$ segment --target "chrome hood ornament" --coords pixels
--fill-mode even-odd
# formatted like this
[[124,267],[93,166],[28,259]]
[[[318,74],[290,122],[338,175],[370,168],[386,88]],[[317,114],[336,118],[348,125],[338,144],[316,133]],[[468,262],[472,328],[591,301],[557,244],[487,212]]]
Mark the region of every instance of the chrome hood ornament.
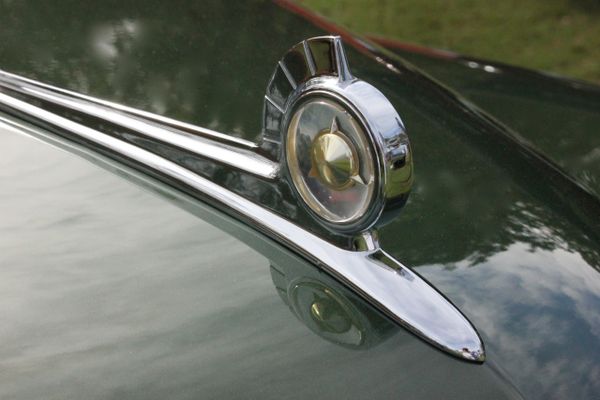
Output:
[[400,117],[385,96],[373,86],[356,78],[351,74],[341,39],[335,36],[309,38],[291,48],[279,62],[268,85],[265,97],[262,147],[285,165],[284,170],[304,205],[325,227],[338,232],[361,232],[375,225],[383,213],[400,209],[406,202],[413,180],[413,168],[410,144]]
[[[352,76],[339,37],[328,36],[309,39],[293,47],[279,63],[268,85],[264,106],[262,140],[258,144],[190,124],[0,71],[0,121],[18,125],[23,121],[43,129],[43,136],[59,135],[75,143],[85,143],[90,153],[98,152],[131,164],[172,185],[176,183],[194,196],[239,219],[280,245],[309,261],[350,288],[398,324],[434,346],[460,359],[477,362],[485,361],[484,345],[475,328],[455,306],[423,278],[385,252],[379,245],[375,228],[405,204],[413,179],[411,148],[400,118],[385,96],[372,86]],[[292,187],[298,205],[302,205],[317,223],[295,215],[296,203],[284,209],[262,201],[253,190],[262,190],[275,203],[284,201],[283,190]],[[237,192],[230,183],[231,176],[237,179]],[[195,162],[186,162],[192,154]]]

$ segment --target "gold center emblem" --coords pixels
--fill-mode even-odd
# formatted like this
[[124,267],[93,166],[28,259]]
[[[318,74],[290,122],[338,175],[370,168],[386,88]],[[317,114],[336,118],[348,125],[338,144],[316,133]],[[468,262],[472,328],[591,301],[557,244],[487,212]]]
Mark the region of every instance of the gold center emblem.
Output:
[[363,183],[359,175],[359,162],[357,153],[354,146],[344,133],[338,130],[337,123],[334,118],[330,128],[319,133],[314,139],[311,146],[312,166],[309,176],[317,177],[321,182],[330,188],[338,191],[346,189],[357,183]]

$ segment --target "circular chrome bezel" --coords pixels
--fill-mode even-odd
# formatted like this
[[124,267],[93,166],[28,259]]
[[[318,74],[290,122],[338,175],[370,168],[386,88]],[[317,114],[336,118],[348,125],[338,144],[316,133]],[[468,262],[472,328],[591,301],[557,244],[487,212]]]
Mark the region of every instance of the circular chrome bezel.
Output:
[[[291,184],[306,210],[315,216],[317,220],[330,229],[337,231],[346,231],[351,232],[365,230],[371,228],[381,214],[385,203],[383,190],[385,179],[385,166],[383,158],[383,150],[378,148],[381,143],[380,137],[372,133],[372,129],[363,115],[351,102],[335,89],[341,89],[335,84],[330,88],[326,88],[331,81],[323,76],[307,82],[305,90],[298,90],[297,95],[292,97],[287,108],[290,112],[286,116],[282,129],[283,135],[283,148],[286,170]],[[306,103],[320,98],[333,103],[345,111],[360,128],[365,137],[363,148],[357,150],[366,152],[361,155],[372,160],[372,173],[371,190],[368,201],[355,212],[351,217],[343,219],[332,218],[329,212],[322,207],[315,207],[311,200],[316,200],[313,195],[298,185],[298,171],[294,171],[295,153],[289,151],[289,129],[299,108]]]
[[[353,76],[340,37],[324,36],[309,39],[293,46],[278,63],[267,86],[263,110],[263,132],[260,144],[261,152],[282,164],[282,175],[292,187],[292,191],[301,207],[306,209],[316,221],[333,233],[353,236],[371,228],[376,224],[381,225],[397,214],[407,201],[414,177],[410,144],[403,122],[394,107],[384,94],[372,85]],[[315,185],[314,179],[309,181],[315,192],[332,210],[346,219],[341,220],[324,217],[319,207],[310,207],[297,189],[287,164],[286,139],[291,118],[299,102],[317,92],[336,101],[357,119],[369,139],[373,159],[377,169],[373,179],[377,183],[371,200],[363,215],[355,214],[349,205],[354,195],[360,202],[365,197],[356,192],[328,192]],[[337,176],[343,176],[349,155],[339,151],[330,151],[326,160],[329,166],[333,166]],[[310,159],[311,155],[306,154],[306,143],[314,140],[314,133],[302,129],[303,144],[298,150],[303,160]],[[337,209],[334,202],[326,198],[337,199],[337,193],[346,195]],[[307,179],[316,177],[316,171],[307,173],[304,160],[302,170]],[[354,181],[361,184],[365,183],[358,175],[352,175]],[[324,129],[321,121],[314,128]],[[315,58],[315,50],[320,57]]]

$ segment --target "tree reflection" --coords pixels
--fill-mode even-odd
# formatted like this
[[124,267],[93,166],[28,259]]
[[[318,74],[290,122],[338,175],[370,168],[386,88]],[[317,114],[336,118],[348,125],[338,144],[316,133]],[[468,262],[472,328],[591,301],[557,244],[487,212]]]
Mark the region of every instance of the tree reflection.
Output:
[[[263,1],[253,1],[237,3],[224,2],[110,1],[92,9],[88,3],[76,1],[63,1],[60,6],[51,3],[3,1],[0,6],[0,68],[44,82],[196,124],[249,139],[256,139],[261,127],[262,100],[273,66],[294,40],[281,34],[296,18]],[[310,27],[303,24],[295,35],[299,40],[309,35]]]
[[420,168],[412,196],[400,217],[382,229],[381,235],[384,247],[392,249],[394,255],[408,265],[416,267],[421,265],[440,264],[452,269],[454,263],[461,262],[474,266],[482,263],[495,254],[505,251],[515,243],[527,243],[531,251],[560,249],[579,254],[596,270],[600,270],[600,253],[592,240],[569,221],[509,183],[499,174],[490,175],[490,170],[476,168],[463,170],[459,175],[455,171]]

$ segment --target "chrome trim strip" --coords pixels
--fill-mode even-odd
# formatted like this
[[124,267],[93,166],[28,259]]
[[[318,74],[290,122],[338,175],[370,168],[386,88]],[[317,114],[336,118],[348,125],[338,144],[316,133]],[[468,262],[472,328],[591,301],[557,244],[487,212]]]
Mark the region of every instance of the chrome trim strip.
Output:
[[65,95],[56,90],[47,89],[41,84],[35,84],[21,80],[13,79],[6,81],[6,74],[0,73],[0,83],[9,88],[37,99],[45,100],[70,110],[74,110],[119,125],[143,135],[172,145],[199,155],[268,179],[273,179],[277,177],[279,169],[279,164],[261,156],[248,146],[243,148],[186,132],[178,130],[164,128],[157,124],[149,122],[135,116],[128,112],[122,112],[114,107],[107,106],[98,101],[90,101],[88,97]]
[[69,97],[83,100],[146,119],[167,126],[186,131],[222,142],[245,147],[249,149],[255,149],[259,146],[254,142],[216,131],[149,112],[130,107],[109,101],[96,98],[72,91],[60,88],[1,70],[0,71],[0,82],[18,86],[23,86],[28,85],[49,90],[53,92],[63,94]]
[[194,189],[242,217],[253,226],[287,247],[299,252],[307,259],[347,284],[401,325],[433,345],[457,357],[470,361],[483,362],[485,355],[483,344],[475,329],[456,307],[419,275],[401,264],[379,248],[373,248],[376,242],[363,246],[364,250],[354,251],[346,250],[336,246],[278,215],[175,163],[131,144],[7,95],[0,92],[0,102],[4,107],[24,113],[44,122],[125,156],[176,180]]

